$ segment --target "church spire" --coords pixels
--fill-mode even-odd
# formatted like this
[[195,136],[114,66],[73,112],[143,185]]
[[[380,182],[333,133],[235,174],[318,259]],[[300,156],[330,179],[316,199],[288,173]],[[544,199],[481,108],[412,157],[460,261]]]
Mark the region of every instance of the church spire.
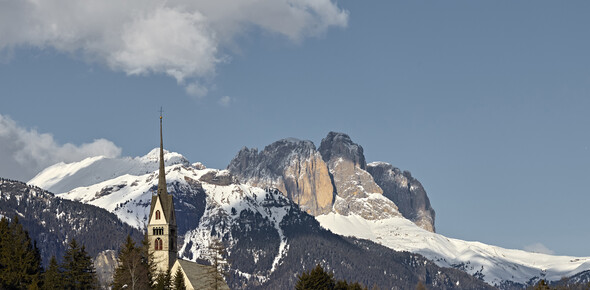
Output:
[[164,156],[163,147],[162,125],[162,107],[160,110],[160,148],[159,169],[159,178],[157,194],[160,195],[167,195],[167,186],[165,176]]

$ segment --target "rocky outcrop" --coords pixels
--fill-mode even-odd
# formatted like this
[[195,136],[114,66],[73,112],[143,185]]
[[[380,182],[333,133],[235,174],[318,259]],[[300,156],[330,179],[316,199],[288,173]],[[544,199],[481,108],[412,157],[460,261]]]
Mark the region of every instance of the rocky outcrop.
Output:
[[99,253],[98,253],[93,262],[98,281],[102,289],[109,289],[109,288],[113,281],[113,275],[118,264],[116,253],[116,251],[112,250],[105,250]]
[[334,132],[330,132],[321,142],[320,146],[317,150],[313,142],[294,139],[284,139],[267,146],[260,152],[256,149],[243,148],[229,164],[228,171],[241,182],[260,187],[276,188],[301,206],[304,210],[313,215],[321,215],[332,211],[344,215],[356,214],[370,220],[384,219],[395,216],[404,216],[429,231],[434,231],[434,212],[421,184],[408,173],[388,165],[374,163],[367,165],[362,146],[355,144],[347,134]]
[[328,166],[336,192],[337,197],[333,208],[335,212],[345,215],[357,214],[367,219],[381,219],[399,215],[396,205],[392,202],[374,195],[379,195],[384,194],[382,190],[375,182],[372,176],[365,170],[366,163],[362,147],[351,140],[349,136],[343,133],[330,132],[322,141],[319,150],[324,160]]
[[225,186],[238,183],[237,179],[226,170],[219,171],[213,170],[211,170],[211,171],[201,176],[199,180],[208,183],[221,186]]
[[397,205],[399,210],[404,217],[411,220],[419,226],[431,232],[435,232],[435,212],[431,205],[428,197],[420,182],[413,177],[409,171],[402,171],[385,162],[374,162],[367,165],[367,171],[371,174],[375,181],[383,190],[383,195],[391,200]]
[[291,138],[278,141],[267,146],[260,152],[256,149],[242,148],[228,166],[229,172],[238,178],[241,182],[256,186],[270,188],[276,188],[300,206],[304,210],[313,215],[323,214],[331,211],[334,196],[334,192],[327,166],[311,141],[305,141]]

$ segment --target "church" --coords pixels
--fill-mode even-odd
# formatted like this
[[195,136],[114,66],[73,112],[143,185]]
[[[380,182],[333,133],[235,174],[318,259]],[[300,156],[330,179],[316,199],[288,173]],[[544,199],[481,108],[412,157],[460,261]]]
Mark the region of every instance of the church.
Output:
[[158,183],[157,194],[152,196],[147,231],[149,246],[149,250],[153,257],[157,273],[165,273],[169,270],[171,275],[174,276],[179,268],[183,275],[186,289],[230,289],[224,280],[215,279],[216,270],[213,266],[203,265],[195,262],[179,259],[177,256],[177,230],[175,212],[172,194],[168,194],[165,173],[162,128],[162,117],[160,114],[160,146],[159,169],[159,179]]

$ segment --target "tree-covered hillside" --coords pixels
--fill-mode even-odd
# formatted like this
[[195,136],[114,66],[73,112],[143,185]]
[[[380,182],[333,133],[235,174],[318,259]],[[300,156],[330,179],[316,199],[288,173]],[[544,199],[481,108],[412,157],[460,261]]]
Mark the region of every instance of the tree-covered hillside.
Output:
[[85,245],[87,251],[93,258],[98,252],[108,249],[118,250],[128,233],[136,240],[142,240],[142,233],[119,220],[115,215],[103,209],[90,205],[68,200],[61,199],[42,189],[17,181],[0,178],[0,215],[11,218],[18,214],[19,221],[28,232],[31,238],[36,241],[41,253],[43,265],[47,266],[52,256],[63,257],[69,242],[74,238],[81,244]]

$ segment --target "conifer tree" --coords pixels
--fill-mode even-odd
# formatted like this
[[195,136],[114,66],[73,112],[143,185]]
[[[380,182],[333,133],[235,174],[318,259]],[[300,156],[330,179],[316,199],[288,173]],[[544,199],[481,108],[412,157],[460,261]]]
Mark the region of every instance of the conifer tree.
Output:
[[52,289],[62,289],[63,287],[62,278],[62,274],[60,270],[55,256],[51,257],[49,265],[47,269],[43,275],[43,289],[51,290]]
[[147,234],[143,236],[145,237],[142,241],[141,250],[142,256],[147,267],[148,282],[151,288],[152,287],[153,288],[155,284],[157,276],[156,271],[156,266],[154,261],[153,252],[150,252],[149,249],[150,246],[149,241]]
[[165,273],[159,273],[156,278],[156,282],[154,288],[154,289],[159,290],[170,290],[172,285],[170,270],[166,270],[168,271]]
[[325,272],[323,268],[317,263],[316,267],[309,272],[304,272],[300,275],[295,288],[296,290],[317,289],[334,289],[335,283],[332,273]]
[[125,244],[122,246],[118,256],[118,265],[115,271],[113,285],[114,289],[120,289],[124,288],[129,289],[146,289],[150,288],[151,284],[148,267],[148,261],[144,255],[141,247],[136,247],[135,243],[128,234]]
[[186,290],[186,286],[184,280],[184,275],[182,272],[180,267],[179,267],[176,272],[174,276],[173,287],[176,290]]
[[0,221],[0,288],[5,289],[16,289],[37,288],[40,281],[41,265],[41,260],[40,253],[36,245],[32,240],[19,222],[17,215],[10,223],[4,216]]
[[80,246],[74,238],[69,245],[69,247],[64,256],[64,260],[62,264],[64,281],[63,279],[65,289],[93,289],[97,288],[97,279],[93,263],[84,246]]

